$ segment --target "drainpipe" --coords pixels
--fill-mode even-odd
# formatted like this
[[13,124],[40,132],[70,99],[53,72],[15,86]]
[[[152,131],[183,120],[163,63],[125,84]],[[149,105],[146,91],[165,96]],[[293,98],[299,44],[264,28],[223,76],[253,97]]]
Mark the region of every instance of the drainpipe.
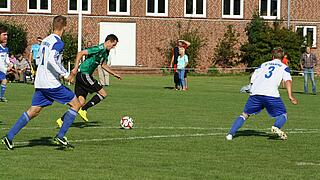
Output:
[[291,11],[290,13],[291,9],[291,4],[290,0],[288,0],[288,13],[287,24],[287,28],[290,29],[290,15]]

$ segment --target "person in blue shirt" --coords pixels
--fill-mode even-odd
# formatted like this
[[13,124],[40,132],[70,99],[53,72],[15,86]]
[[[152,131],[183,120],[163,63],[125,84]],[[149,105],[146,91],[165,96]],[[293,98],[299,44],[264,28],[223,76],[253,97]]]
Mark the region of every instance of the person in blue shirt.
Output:
[[42,43],[42,39],[41,37],[37,37],[37,43],[33,44],[31,47],[29,58],[29,62],[32,67],[32,71],[34,71],[33,74],[35,74],[36,70],[37,72],[37,69],[39,62],[38,63],[39,59],[40,58],[37,58],[40,47],[41,41]]

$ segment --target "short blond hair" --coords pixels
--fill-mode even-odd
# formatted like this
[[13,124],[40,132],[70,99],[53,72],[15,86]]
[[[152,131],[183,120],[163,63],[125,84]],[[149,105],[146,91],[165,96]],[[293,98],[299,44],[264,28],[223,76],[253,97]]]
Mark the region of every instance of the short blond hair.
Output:
[[185,53],[185,49],[182,47],[179,48],[179,54],[181,51],[184,55]]

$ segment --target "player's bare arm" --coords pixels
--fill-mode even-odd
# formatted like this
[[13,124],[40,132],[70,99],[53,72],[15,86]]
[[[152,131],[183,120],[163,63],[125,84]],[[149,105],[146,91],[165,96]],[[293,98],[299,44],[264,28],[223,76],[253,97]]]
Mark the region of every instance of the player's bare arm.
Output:
[[71,74],[72,78],[77,74],[80,63],[80,59],[81,60],[83,56],[88,55],[88,51],[87,50],[83,50],[79,52],[78,52],[74,63],[74,67],[71,71],[70,76]]
[[122,77],[114,72],[114,71],[111,70],[109,66],[105,63],[104,63],[101,65],[103,69],[107,71],[107,72],[120,80],[122,80]]
[[292,95],[292,81],[291,80],[287,80],[286,83],[286,87],[289,99],[290,99],[291,103],[295,105],[299,103],[298,102],[296,98]]

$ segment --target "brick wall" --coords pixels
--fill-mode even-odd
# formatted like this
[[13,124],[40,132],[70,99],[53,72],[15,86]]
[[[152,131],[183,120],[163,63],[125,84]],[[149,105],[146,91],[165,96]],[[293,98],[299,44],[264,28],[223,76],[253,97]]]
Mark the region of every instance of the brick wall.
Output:
[[[241,35],[241,42],[247,41],[244,30],[247,23],[249,22],[253,12],[258,9],[260,0],[244,1],[244,19],[226,19],[221,17],[222,0],[207,0],[207,18],[184,18],[184,0],[169,0],[169,10],[168,17],[154,17],[146,16],[146,0],[131,0],[131,16],[108,16],[107,11],[107,0],[91,0],[91,15],[83,15],[83,37],[84,41],[90,40],[97,44],[99,40],[99,22],[135,22],[137,27],[136,38],[136,48],[137,65],[141,65],[151,67],[163,67],[165,60],[161,53],[157,51],[157,48],[164,48],[172,38],[177,38],[177,23],[180,22],[182,31],[188,28],[198,28],[201,35],[207,39],[207,46],[200,51],[199,65],[205,67],[210,67],[214,49],[219,38],[223,36],[226,27],[231,24],[235,26],[237,30]],[[24,25],[28,32],[29,46],[34,43],[36,37],[41,36],[45,37],[49,32],[52,20],[55,15],[60,14],[67,16],[68,20],[68,30],[77,32],[77,27],[78,20],[77,15],[68,14],[68,0],[52,0],[51,14],[45,14],[27,13],[27,0],[11,0],[11,12],[0,12],[0,16],[1,20],[6,20]],[[291,25],[317,25],[317,38],[318,46],[320,46],[320,35],[319,31],[320,25],[319,0],[291,0]],[[281,0],[281,16],[286,24],[287,14],[287,1]],[[320,51],[318,47],[312,50],[320,57]]]

